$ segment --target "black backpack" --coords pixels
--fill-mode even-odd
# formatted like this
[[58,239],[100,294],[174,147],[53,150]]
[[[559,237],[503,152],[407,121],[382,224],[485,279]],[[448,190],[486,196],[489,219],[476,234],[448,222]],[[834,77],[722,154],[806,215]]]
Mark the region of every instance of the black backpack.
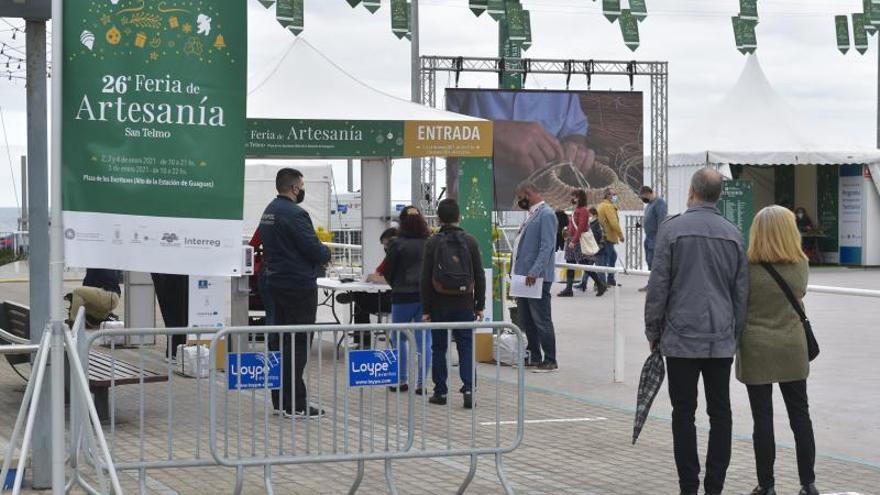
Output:
[[437,293],[445,295],[464,295],[473,293],[475,284],[472,261],[466,235],[463,231],[453,230],[438,234],[434,257],[434,264],[432,278],[433,287]]

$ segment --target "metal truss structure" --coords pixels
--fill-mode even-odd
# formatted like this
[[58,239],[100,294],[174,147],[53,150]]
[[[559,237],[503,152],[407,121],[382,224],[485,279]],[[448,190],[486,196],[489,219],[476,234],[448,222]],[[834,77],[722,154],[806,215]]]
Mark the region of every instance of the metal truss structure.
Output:
[[[437,72],[454,73],[457,87],[461,72],[496,73],[501,78],[502,74],[521,74],[524,80],[531,74],[549,74],[566,76],[566,90],[573,76],[585,76],[589,89],[593,76],[628,76],[631,90],[636,77],[650,77],[650,154],[649,161],[651,185],[659,195],[666,197],[668,184],[668,62],[655,62],[592,60],[529,59],[432,56],[421,56],[420,72],[422,103],[437,108]],[[435,157],[422,161],[422,184],[426,209],[431,210],[436,200],[437,169]]]

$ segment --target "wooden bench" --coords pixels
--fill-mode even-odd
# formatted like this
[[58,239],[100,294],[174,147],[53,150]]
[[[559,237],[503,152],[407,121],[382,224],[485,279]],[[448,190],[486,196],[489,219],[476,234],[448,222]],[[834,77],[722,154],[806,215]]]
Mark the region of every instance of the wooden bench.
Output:
[[89,365],[88,372],[89,388],[93,392],[95,405],[101,420],[109,419],[110,406],[109,401],[109,390],[111,386],[141,384],[141,375],[143,375],[143,383],[165,382],[169,379],[167,375],[144,369],[130,363],[117,359],[107,354],[94,350],[89,351]]
[[[137,384],[141,383],[140,375],[141,371],[138,366],[95,350],[89,350],[89,388],[93,392],[96,408],[102,420],[109,418],[109,388],[113,386]],[[0,343],[17,344],[30,344],[29,308],[13,302],[5,301],[0,304]],[[143,383],[150,383],[168,381],[168,376],[144,369],[143,374]],[[14,369],[17,364],[29,363],[31,358],[30,354],[11,355],[7,354],[6,358]]]

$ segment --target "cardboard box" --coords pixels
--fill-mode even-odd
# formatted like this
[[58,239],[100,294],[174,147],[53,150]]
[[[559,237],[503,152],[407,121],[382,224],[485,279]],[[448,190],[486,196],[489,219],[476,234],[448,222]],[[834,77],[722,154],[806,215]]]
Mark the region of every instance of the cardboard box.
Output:
[[[218,341],[216,346],[217,350],[216,354],[215,365],[216,369],[220,371],[226,371],[227,363],[226,338]],[[187,345],[201,345],[210,346],[211,340],[199,340],[187,339]]]
[[494,363],[493,344],[494,346],[493,336],[493,332],[477,332],[475,335],[475,361],[481,363]]

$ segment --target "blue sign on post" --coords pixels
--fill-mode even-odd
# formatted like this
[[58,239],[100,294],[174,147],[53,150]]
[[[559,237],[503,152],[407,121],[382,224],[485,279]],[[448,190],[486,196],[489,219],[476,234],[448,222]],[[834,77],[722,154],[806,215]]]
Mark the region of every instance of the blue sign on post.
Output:
[[[260,352],[251,352],[249,353],[229,353],[227,361],[228,390],[247,389],[279,389],[281,385],[281,352],[264,353]],[[238,360],[241,355],[241,366]]]
[[337,208],[338,213],[343,214],[347,214],[348,210],[348,205],[346,204],[339,204],[338,203]]
[[398,350],[388,350],[373,350],[351,351],[349,355],[349,387],[381,386],[398,384],[399,378]]

